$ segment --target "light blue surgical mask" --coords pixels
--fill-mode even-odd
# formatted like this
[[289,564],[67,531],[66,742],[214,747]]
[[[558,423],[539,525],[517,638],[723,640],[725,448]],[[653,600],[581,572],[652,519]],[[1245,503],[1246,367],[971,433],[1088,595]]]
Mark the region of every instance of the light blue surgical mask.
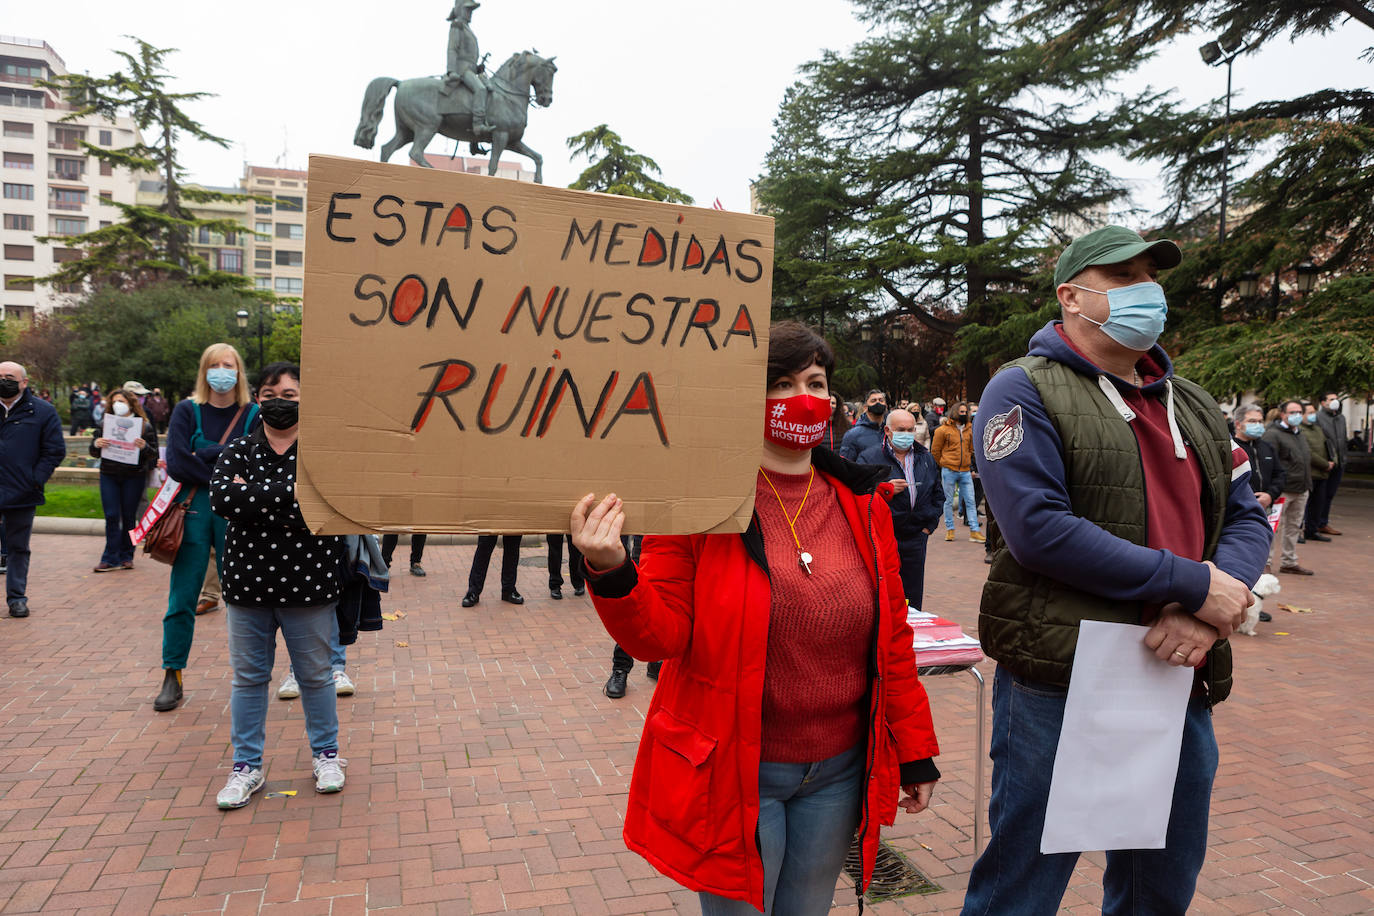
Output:
[[1164,329],[1167,316],[1167,302],[1163,288],[1158,283],[1147,281],[1102,292],[1075,284],[1068,284],[1080,289],[1107,296],[1110,314],[1106,322],[1099,322],[1079,313],[1086,320],[1101,327],[1106,335],[1126,348],[1143,352],[1153,347]]
[[215,392],[223,394],[233,390],[237,383],[238,373],[235,369],[213,368],[207,371],[207,381],[209,385]]
[[914,432],[893,432],[891,438],[892,446],[896,449],[902,451],[909,450],[914,446],[915,438]]
[[1306,414],[1305,421],[1309,424],[1315,424],[1317,419],[1317,413],[1314,411]]
[[1296,430],[1301,424],[1302,420],[1302,413],[1289,413],[1286,417],[1286,422],[1289,427]]
[[1252,439],[1259,439],[1263,437],[1265,430],[1263,423],[1254,422],[1245,424],[1244,429],[1246,436]]

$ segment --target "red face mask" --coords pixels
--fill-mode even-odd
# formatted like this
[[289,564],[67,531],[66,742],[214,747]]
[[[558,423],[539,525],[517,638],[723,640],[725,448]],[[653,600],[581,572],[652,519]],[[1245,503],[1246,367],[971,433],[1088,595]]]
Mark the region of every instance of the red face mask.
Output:
[[826,424],[832,413],[829,399],[804,394],[783,398],[766,398],[766,416],[765,439],[785,448],[800,451],[809,450],[818,444],[823,436]]

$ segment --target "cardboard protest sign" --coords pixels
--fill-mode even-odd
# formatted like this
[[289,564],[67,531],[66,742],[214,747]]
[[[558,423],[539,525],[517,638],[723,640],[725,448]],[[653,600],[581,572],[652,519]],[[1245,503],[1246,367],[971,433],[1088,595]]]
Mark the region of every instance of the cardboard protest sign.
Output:
[[566,531],[572,505],[587,492],[617,492],[626,502],[627,528],[640,534],[744,530],[750,517],[761,448],[774,229],[770,218],[551,188],[496,178],[314,155],[310,159],[298,496],[310,528],[320,534],[373,531],[530,533]]

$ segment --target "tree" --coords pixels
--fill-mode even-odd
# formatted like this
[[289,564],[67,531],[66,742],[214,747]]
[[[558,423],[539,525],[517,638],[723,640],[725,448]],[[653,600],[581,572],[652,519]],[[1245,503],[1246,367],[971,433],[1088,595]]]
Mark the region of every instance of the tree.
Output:
[[75,333],[63,317],[46,313],[35,314],[33,324],[18,334],[13,346],[14,360],[24,365],[32,380],[47,386],[56,387],[65,380],[64,365]]
[[[200,287],[166,281],[127,292],[108,287],[99,288],[72,312],[71,323],[77,335],[71,346],[68,363],[72,377],[118,382],[132,378],[171,393],[186,393],[194,383],[201,353],[207,345],[220,341],[235,344],[249,362],[252,345],[237,325],[235,314],[245,303],[238,290]],[[269,335],[273,329],[269,323],[264,329]],[[271,322],[271,308],[264,313]]]
[[1052,246],[1067,239],[1065,224],[1097,222],[1125,198],[1125,186],[1092,158],[1121,144],[1130,112],[1159,104],[1154,94],[1129,99],[1108,91],[1107,84],[1123,70],[1123,54],[1112,42],[1089,35],[1072,47],[1050,49],[1054,35],[1028,19],[1015,21],[1003,5],[983,0],[855,0],[871,36],[844,55],[832,52],[807,65],[783,103],[759,196],[776,219],[775,296],[778,313],[804,318],[839,310],[852,322],[911,315],[927,332],[958,339],[969,394],[979,394],[995,361],[1023,352],[1026,337],[1007,342],[997,330],[1010,317],[1038,314]]
[[116,51],[127,67],[103,78],[70,73],[37,84],[63,92],[74,109],[60,120],[73,121],[99,117],[112,120],[127,113],[145,137],[125,148],[107,149],[82,141],[85,152],[116,168],[158,174],[166,195],[158,207],[113,201],[122,214],[123,220],[76,236],[38,239],[83,250],[83,258],[65,262],[41,282],[63,285],[90,283],[132,289],[165,279],[186,280],[198,286],[247,288],[248,277],[213,269],[191,249],[192,232],[202,228],[221,234],[248,231],[234,219],[200,219],[187,210],[187,204],[246,201],[250,197],[211,190],[185,183],[186,169],[181,165],[182,145],[188,140],[199,140],[226,147],[230,142],[207,131],[184,111],[184,105],[209,96],[203,92],[171,93],[164,59],[176,49],[155,47],[133,36],[135,53]]
[[692,198],[679,189],[658,180],[660,169],[656,162],[647,156],[638,153],[626,145],[618,134],[610,130],[606,124],[602,124],[570,138],[566,142],[574,157],[581,156],[587,158],[590,164],[569,187],[573,189],[595,191],[631,197],[674,203],[692,204]]

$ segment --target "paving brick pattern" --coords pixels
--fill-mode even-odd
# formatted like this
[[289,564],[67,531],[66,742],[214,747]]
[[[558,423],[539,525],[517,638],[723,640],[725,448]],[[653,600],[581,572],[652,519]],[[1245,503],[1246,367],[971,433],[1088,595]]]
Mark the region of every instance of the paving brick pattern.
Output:
[[[267,733],[268,786],[244,810],[219,812],[213,802],[230,766],[227,653],[223,612],[201,618],[186,680],[187,702],[172,713],[153,713],[168,568],[142,561],[134,572],[92,575],[101,542],[91,537],[35,535],[29,620],[0,619],[0,913],[415,913],[632,914],[697,912],[693,897],[624,849],[619,833],[634,750],[652,685],[637,666],[623,701],[601,696],[611,647],[587,599],[548,600],[540,539],[528,539],[518,585],[529,600],[522,608],[499,602],[494,572],[479,606],[459,608],[472,547],[435,545],[425,555],[428,579],[399,575],[387,609],[406,613],[350,651],[358,694],[339,703],[348,786],[341,795],[315,795],[299,702],[272,702]],[[1374,653],[1370,566],[1374,553],[1374,492],[1346,490],[1332,520],[1345,536],[1302,548],[1302,561],[1319,573],[1309,580],[1284,575],[1282,601],[1314,612],[1276,615],[1257,638],[1236,637],[1237,692],[1215,715],[1223,757],[1212,808],[1210,849],[1194,913],[1352,914],[1374,912],[1374,728]],[[963,676],[927,680],[943,748],[941,781],[931,813],[900,819],[886,837],[947,890],[870,908],[877,913],[957,913],[972,857],[973,688]],[[963,540],[931,543],[927,591],[930,606],[972,628],[982,578],[981,548]],[[1062,911],[1098,913],[1102,856],[1084,856]],[[852,888],[841,880],[835,913],[856,913]]]

